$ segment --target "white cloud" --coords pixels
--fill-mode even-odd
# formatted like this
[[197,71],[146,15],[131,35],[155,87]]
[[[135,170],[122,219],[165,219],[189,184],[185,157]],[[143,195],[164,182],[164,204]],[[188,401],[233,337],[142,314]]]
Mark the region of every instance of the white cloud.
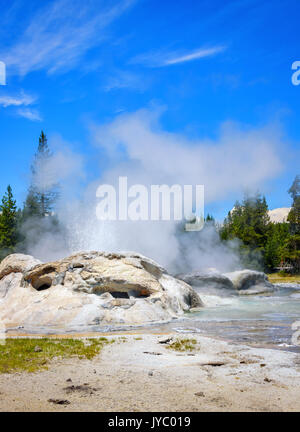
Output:
[[27,119],[31,121],[41,121],[42,119],[38,110],[31,107],[31,105],[35,104],[38,97],[24,93],[22,90],[19,94],[13,95],[9,95],[7,94],[0,97],[0,105],[4,108],[19,108],[14,111],[16,115]]
[[103,42],[107,36],[106,31],[108,26],[133,4],[135,0],[122,0],[110,2],[109,6],[94,0],[83,1],[79,0],[56,0],[39,9],[32,17],[27,27],[13,46],[0,49],[0,58],[4,60],[9,70],[15,69],[20,75],[25,75],[31,71],[46,69],[50,74],[60,70],[65,70],[73,68],[80,64],[84,55],[91,47],[96,46]]
[[20,116],[32,121],[42,121],[42,119],[39,112],[35,109],[26,108],[22,108],[17,110],[17,114]]
[[165,61],[164,65],[169,65],[186,62],[201,58],[212,56],[223,51],[224,51],[225,47],[219,46],[221,47],[216,47],[208,49],[201,49],[188,54],[187,54],[173,58],[169,58],[171,59]]
[[27,106],[32,104],[36,101],[36,97],[26,94],[22,91],[19,95],[13,96],[9,95],[5,95],[0,97],[0,105],[5,108],[12,106]]
[[131,62],[132,63],[142,64],[149,67],[161,67],[168,66],[191,61],[202,58],[213,56],[224,51],[227,48],[224,46],[214,46],[216,47],[198,49],[192,52],[163,52],[150,53],[137,56],[132,59]]
[[106,85],[104,86],[104,90],[108,92],[113,90],[120,89],[127,89],[136,90],[142,92],[146,89],[149,83],[149,79],[130,72],[124,71],[121,71],[110,77],[107,81]]
[[25,118],[31,121],[42,121],[41,115],[37,109],[32,109],[31,105],[35,104],[37,100],[37,97],[32,95],[27,94],[22,91],[21,90],[20,94],[14,95],[4,95],[0,97],[0,105],[4,108],[19,108],[13,112],[18,116]]

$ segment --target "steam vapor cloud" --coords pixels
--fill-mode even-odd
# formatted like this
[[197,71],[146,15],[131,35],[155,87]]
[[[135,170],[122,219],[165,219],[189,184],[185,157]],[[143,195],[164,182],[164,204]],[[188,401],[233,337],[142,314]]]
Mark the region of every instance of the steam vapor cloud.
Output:
[[32,235],[33,242],[28,252],[45,261],[54,259],[82,250],[135,251],[153,258],[172,272],[198,270],[210,267],[215,267],[222,271],[230,271],[240,268],[239,257],[232,251],[232,247],[221,244],[214,230],[208,228],[199,236],[193,236],[193,233],[185,233],[184,248],[185,260],[182,254],[182,243],[176,222],[172,221],[99,221],[96,216],[96,208],[97,204],[96,191],[100,184],[109,184],[117,186],[119,177],[128,176],[128,185],[141,184],[146,186],[168,184],[190,185],[205,184],[205,204],[237,194],[243,190],[256,191],[264,182],[277,176],[282,170],[280,151],[282,144],[282,134],[278,127],[268,126],[257,129],[243,128],[236,124],[228,122],[221,126],[218,139],[212,140],[192,140],[181,134],[170,133],[162,129],[160,125],[161,110],[144,110],[133,113],[120,115],[109,123],[91,126],[92,141],[99,151],[99,159],[105,156],[108,168],[101,174],[100,178],[92,182],[85,187],[81,197],[71,197],[70,191],[76,189],[73,179],[84,178],[85,172],[82,155],[74,154],[64,145],[49,163],[49,169],[45,170],[39,181],[43,185],[51,185],[51,178],[61,182],[61,196],[57,211],[58,218],[64,229],[66,238],[61,248],[57,238],[49,236],[38,240]]

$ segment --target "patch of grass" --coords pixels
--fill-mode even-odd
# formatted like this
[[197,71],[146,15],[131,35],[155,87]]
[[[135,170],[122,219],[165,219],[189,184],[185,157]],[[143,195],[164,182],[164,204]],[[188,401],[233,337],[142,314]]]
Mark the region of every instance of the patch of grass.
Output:
[[178,339],[173,342],[169,344],[166,348],[181,352],[188,351],[192,351],[196,350],[197,340],[195,339]]
[[296,283],[300,284],[300,275],[297,275],[284,272],[277,272],[279,273],[275,273],[269,274],[267,275],[270,282],[273,283]]
[[35,372],[44,369],[48,369],[48,365],[50,361],[56,358],[66,358],[77,357],[81,359],[92,359],[99,353],[105,344],[112,343],[105,338],[96,338],[83,340],[75,339],[52,339],[48,338],[38,339],[26,339],[28,338],[13,339],[7,338],[4,345],[0,345],[0,373],[9,373],[26,371],[27,372]]

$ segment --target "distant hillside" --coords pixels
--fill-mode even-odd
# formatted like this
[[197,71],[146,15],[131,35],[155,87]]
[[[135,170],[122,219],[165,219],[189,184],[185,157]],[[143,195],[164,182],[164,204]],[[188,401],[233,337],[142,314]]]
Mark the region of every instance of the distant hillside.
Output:
[[[284,208],[279,208],[267,211],[270,218],[271,222],[275,223],[279,223],[286,222],[287,220],[288,215],[291,209],[292,208],[288,208],[282,207]],[[234,207],[233,206],[233,209],[229,212],[232,213],[234,209]]]
[[286,222],[287,220],[288,215],[291,209],[292,208],[276,208],[278,209],[269,210],[268,212],[271,222],[278,223]]

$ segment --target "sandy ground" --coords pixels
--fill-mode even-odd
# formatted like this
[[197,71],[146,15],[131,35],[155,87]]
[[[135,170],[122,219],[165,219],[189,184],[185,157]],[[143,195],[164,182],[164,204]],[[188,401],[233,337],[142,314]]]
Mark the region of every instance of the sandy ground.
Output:
[[[160,335],[137,335],[143,340],[136,340],[137,336],[129,335],[125,340],[115,336],[116,342],[105,347],[101,353],[91,361],[87,360],[72,359],[52,362],[48,370],[32,374],[25,373],[5,374],[0,375],[0,411],[114,411],[119,412],[190,411],[300,411],[300,355],[292,353],[237,345],[205,337],[185,334],[184,337],[196,338],[198,342],[198,350],[192,355],[188,353],[180,353],[166,349],[166,345],[158,343]],[[48,399],[68,400],[68,405],[58,405]]]

